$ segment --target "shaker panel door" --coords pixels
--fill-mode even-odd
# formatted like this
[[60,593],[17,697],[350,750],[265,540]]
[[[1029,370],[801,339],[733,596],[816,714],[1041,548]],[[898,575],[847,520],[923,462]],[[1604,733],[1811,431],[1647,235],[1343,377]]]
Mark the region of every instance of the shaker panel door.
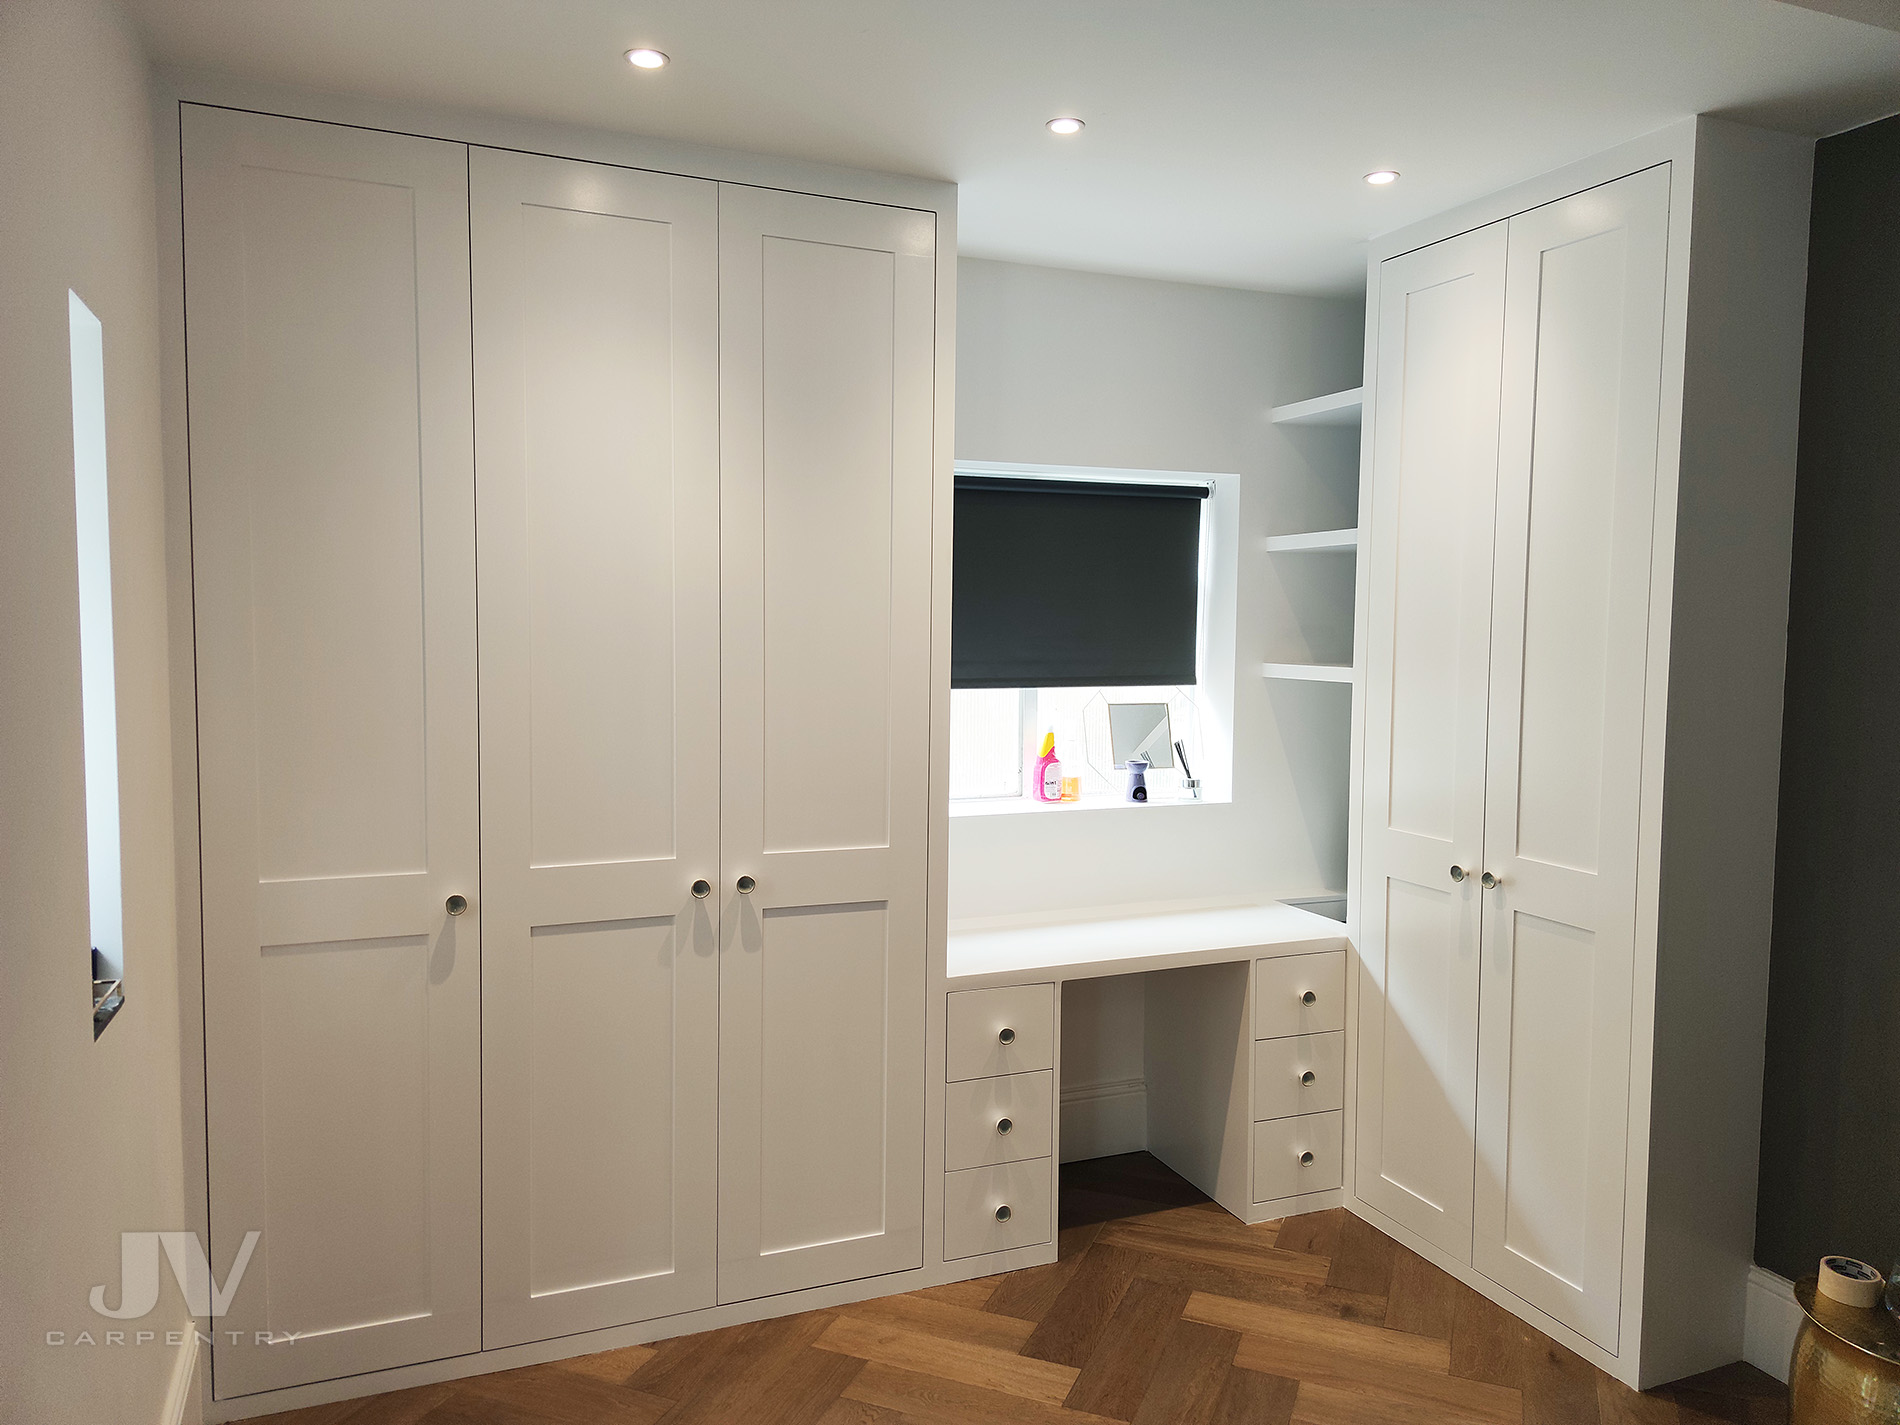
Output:
[[200,788],[211,1261],[221,1282],[256,1240],[211,1351],[218,1399],[470,1352],[480,1347],[480,898],[478,894],[475,610],[465,147],[432,140],[185,105],[182,120],[192,532]]
[[1483,842],[1486,700],[1505,265],[1505,227],[1499,223],[1384,262],[1378,280],[1378,349],[1374,411],[1366,704],[1355,1191],[1360,1198],[1463,1261],[1470,1253],[1478,997],[1479,905],[1476,875]]
[[1485,868],[1500,880],[1484,899],[1474,1267],[1611,1352],[1619,1338],[1639,805],[1670,171],[1662,165],[1512,219],[1493,609]]
[[721,434],[724,744],[721,909],[720,1301],[731,1301],[917,1266],[922,1259],[925,894],[927,860],[935,257],[934,214],[728,185],[721,187]]
[[715,1298],[718,981],[714,900],[694,898],[692,883],[718,877],[719,718],[716,183],[476,147],[471,154],[480,599],[484,925],[484,1343],[492,1348],[711,1306]]

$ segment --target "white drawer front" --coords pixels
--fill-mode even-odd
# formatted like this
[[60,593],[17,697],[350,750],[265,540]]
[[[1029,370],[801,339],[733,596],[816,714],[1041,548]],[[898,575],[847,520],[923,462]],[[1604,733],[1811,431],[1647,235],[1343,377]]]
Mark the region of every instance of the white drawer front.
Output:
[[946,1080],[953,1082],[977,1078],[1001,1076],[1053,1068],[1055,985],[1048,983],[950,993],[948,999]]
[[946,1173],[944,1200],[944,1253],[946,1261],[1051,1241],[1052,1233],[1052,1157]]
[[1253,1199],[1258,1202],[1339,1188],[1343,1181],[1343,1113],[1336,1111],[1256,1122],[1253,1127]]
[[966,1081],[950,1085],[946,1091],[946,1170],[956,1170],[1050,1156],[1053,1152],[1054,1072],[1048,1071]]
[[1254,1035],[1258,1039],[1341,1031],[1345,1023],[1345,951],[1337,950],[1256,961]]
[[1334,1032],[1255,1041],[1253,1053],[1253,1119],[1262,1120],[1339,1110],[1343,1106],[1344,1068],[1344,1033]]

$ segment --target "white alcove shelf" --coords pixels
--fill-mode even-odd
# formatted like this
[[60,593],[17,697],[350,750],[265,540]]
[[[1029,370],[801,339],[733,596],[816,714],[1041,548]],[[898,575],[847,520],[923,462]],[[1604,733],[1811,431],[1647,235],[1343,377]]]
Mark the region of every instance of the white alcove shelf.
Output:
[[1349,665],[1268,662],[1262,665],[1262,673],[1265,678],[1299,681],[1351,684],[1354,678],[1354,668]]
[[1332,426],[1354,426],[1360,424],[1363,399],[1363,386],[1348,390],[1271,408],[1270,420],[1276,424]]
[[1358,545],[1358,529],[1340,529],[1334,530],[1265,536],[1261,546],[1270,553],[1347,553],[1356,552]]

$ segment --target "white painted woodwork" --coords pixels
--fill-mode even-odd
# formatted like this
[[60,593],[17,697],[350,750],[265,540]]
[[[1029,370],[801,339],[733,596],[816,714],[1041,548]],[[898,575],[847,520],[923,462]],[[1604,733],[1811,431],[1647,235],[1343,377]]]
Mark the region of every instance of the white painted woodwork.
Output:
[[948,1000],[946,1036],[946,1079],[951,1082],[1035,1071],[1054,1067],[1056,987],[1053,982],[950,993]]
[[1262,548],[1269,553],[1336,553],[1357,551],[1359,531],[1355,528],[1265,536],[1262,541]]
[[1054,1142],[1054,1072],[1047,1071],[975,1080],[949,1086],[945,1098],[945,1166],[947,1171],[1051,1156]]
[[1335,1111],[1256,1122],[1253,1126],[1253,1195],[1257,1203],[1339,1188],[1343,1180],[1343,1113]]
[[1351,426],[1360,424],[1363,404],[1363,387],[1356,388],[1270,408],[1270,422],[1277,424],[1330,426]]
[[[1342,1031],[1255,1041],[1253,1048],[1253,1118],[1260,1120],[1343,1109],[1344,1097],[1345,1037]],[[1311,1083],[1305,1081],[1307,1073],[1313,1075]]]
[[[221,1281],[250,1230],[263,1233],[214,1346],[215,1388],[224,1397],[473,1351],[480,1347],[480,900],[478,894],[475,611],[465,148],[439,141],[185,105],[181,114],[202,882],[210,1251]],[[256,1345],[258,1333],[302,1336],[294,1345]],[[464,916],[445,914],[450,894],[471,899]]]
[[1261,675],[1269,679],[1347,684],[1354,682],[1355,671],[1352,665],[1270,662],[1261,664]]
[[1256,1039],[1323,1033],[1344,1030],[1346,959],[1344,950],[1257,960],[1253,1012],[1253,1032]]
[[[1492,550],[1507,228],[1499,223],[1384,261],[1377,277],[1377,392],[1372,431],[1363,784],[1355,1187],[1356,1195],[1461,1261],[1470,1258],[1478,1018],[1479,912],[1477,873],[1482,852]],[[1462,884],[1450,879],[1453,865],[1473,872]]]
[[700,180],[476,147],[470,152],[479,530],[484,930],[484,1345],[495,1347],[672,1314],[715,1303],[718,989],[714,901],[693,899],[692,882],[719,878],[718,185]]
[[1664,165],[1511,219],[1497,506],[1484,867],[1503,883],[1484,895],[1473,1266],[1611,1352],[1618,1345],[1644,705],[1670,174]]
[[[720,1076],[719,1299],[727,1302],[919,1265],[923,1254],[923,1056],[930,696],[934,388],[935,214],[726,184],[720,191],[722,688]],[[739,877],[757,878],[750,895],[737,891]]]
[[[944,1193],[944,1256],[947,1261],[1051,1241],[1053,1233],[1054,1164],[1051,1158],[946,1173]],[[1007,1216],[999,1221],[998,1213],[1006,1210]]]

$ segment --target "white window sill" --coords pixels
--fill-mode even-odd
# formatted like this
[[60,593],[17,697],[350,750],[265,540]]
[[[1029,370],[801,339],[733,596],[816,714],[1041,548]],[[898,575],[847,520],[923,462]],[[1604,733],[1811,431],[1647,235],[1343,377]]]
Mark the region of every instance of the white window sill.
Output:
[[1205,795],[1198,799],[1181,794],[1163,795],[1152,793],[1148,802],[1133,802],[1119,796],[1098,796],[1063,802],[1043,802],[1030,797],[952,800],[949,804],[950,818],[1005,816],[1029,814],[1058,814],[1092,811],[1137,811],[1167,808],[1199,807],[1227,803],[1231,798],[1213,798]]

